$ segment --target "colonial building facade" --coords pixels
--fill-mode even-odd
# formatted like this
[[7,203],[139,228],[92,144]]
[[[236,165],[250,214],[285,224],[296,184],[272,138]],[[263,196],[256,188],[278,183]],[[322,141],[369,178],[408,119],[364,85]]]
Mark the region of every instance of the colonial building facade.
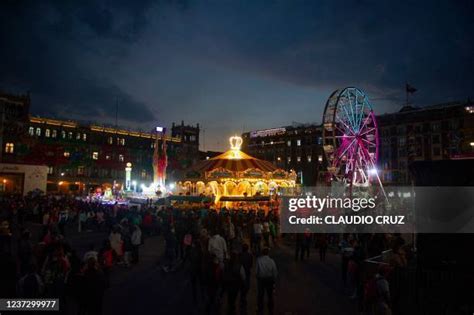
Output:
[[377,116],[380,140],[379,170],[382,181],[387,184],[410,184],[411,180],[408,168],[412,161],[434,161],[441,160],[474,158],[474,104],[469,101],[435,105],[421,108],[404,107],[399,112]]
[[[3,94],[0,99],[3,103],[5,113],[1,122],[2,150],[1,163],[8,163],[38,165],[46,165],[48,169],[48,183],[47,187],[49,191],[87,191],[92,187],[109,186],[119,189],[123,187],[125,178],[125,168],[127,163],[131,163],[132,170],[131,179],[139,184],[148,184],[152,182],[153,178],[152,160],[156,137],[162,142],[162,137],[155,132],[142,132],[73,121],[29,116],[29,96],[15,96]],[[171,131],[171,136],[166,135],[169,162],[168,177],[170,181],[179,176],[181,171],[192,165],[199,157],[199,126],[184,125],[183,121],[180,126],[173,124]]]
[[320,125],[304,124],[247,132],[242,134],[243,142],[242,150],[247,153],[261,159],[269,161],[278,167],[288,171],[294,170],[297,175],[297,183],[309,186],[313,186],[317,184],[318,180],[326,170],[324,153],[322,145],[322,129]]

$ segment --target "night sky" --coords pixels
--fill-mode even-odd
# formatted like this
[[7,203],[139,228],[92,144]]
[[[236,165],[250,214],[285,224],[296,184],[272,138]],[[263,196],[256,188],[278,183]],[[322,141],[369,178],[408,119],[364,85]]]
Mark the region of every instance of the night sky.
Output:
[[320,123],[325,101],[333,90],[347,86],[358,86],[367,92],[378,114],[399,110],[405,101],[405,81],[418,88],[412,99],[417,106],[474,98],[474,1],[378,1],[181,1],[12,1],[1,0],[0,5],[0,90],[16,93],[31,92],[33,113],[45,116],[86,120],[113,124],[115,120],[115,104],[118,99],[119,125],[147,130],[156,125],[170,126],[172,122],[200,123],[205,130],[205,150],[226,149],[228,136],[250,130],[288,125],[294,122]]

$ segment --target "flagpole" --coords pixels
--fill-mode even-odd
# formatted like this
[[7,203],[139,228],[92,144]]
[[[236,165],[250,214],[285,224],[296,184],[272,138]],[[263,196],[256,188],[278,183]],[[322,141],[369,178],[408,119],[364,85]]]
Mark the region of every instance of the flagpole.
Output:
[[406,81],[406,88],[405,86],[406,94],[406,105],[408,108],[409,103],[408,102],[409,95],[408,88],[408,84]]

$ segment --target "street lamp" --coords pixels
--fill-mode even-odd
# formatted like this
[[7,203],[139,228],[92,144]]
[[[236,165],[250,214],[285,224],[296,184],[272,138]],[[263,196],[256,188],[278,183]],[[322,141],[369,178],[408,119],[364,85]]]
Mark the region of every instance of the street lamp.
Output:
[[125,182],[126,190],[129,191],[130,189],[131,172],[132,170],[132,163],[128,162],[127,164],[126,162],[125,175]]

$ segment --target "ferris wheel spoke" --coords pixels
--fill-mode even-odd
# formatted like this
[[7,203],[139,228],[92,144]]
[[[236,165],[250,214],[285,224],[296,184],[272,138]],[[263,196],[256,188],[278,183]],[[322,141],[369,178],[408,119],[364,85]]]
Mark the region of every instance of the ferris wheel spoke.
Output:
[[[346,90],[344,94],[346,100],[346,104],[347,102],[351,111],[352,115],[351,117],[353,117],[352,104],[351,100],[351,96],[349,90]],[[353,121],[354,123],[356,122],[354,121]]]
[[376,146],[376,144],[375,143],[368,140],[364,138],[360,138],[363,139],[361,140],[371,145]]
[[362,154],[361,155],[365,157],[366,161],[366,165],[367,163],[368,165],[369,161],[373,163],[373,159],[368,150],[365,146],[361,146],[362,150]]
[[359,114],[358,120],[358,124],[359,126],[362,122],[364,114],[364,110],[366,99],[366,97],[365,94],[362,102],[362,106]]
[[347,97],[348,99],[351,112],[351,116],[353,124],[353,127],[355,131],[359,131],[357,129],[356,120],[356,116],[354,110],[354,106],[357,104],[353,104],[351,96],[349,93],[349,92],[346,93],[348,94]]
[[340,115],[336,115],[340,123],[344,125],[345,129],[346,130],[343,130],[336,125],[336,129],[337,128],[343,132],[345,135],[346,133],[346,132],[351,134],[354,135],[353,129],[346,124],[339,116]]
[[[368,123],[372,118],[370,114],[365,118],[364,123],[361,128],[360,130],[361,130],[365,129],[368,124]],[[373,127],[374,129],[376,128],[374,127]]]
[[344,150],[337,158],[336,156],[336,161],[340,160],[348,150],[356,141],[355,137],[350,143]]
[[343,110],[344,110],[345,116],[347,119],[347,120],[351,126],[350,130],[355,130],[355,121],[354,123],[353,118],[350,114],[346,107],[346,106],[345,102],[344,104],[340,104]]

